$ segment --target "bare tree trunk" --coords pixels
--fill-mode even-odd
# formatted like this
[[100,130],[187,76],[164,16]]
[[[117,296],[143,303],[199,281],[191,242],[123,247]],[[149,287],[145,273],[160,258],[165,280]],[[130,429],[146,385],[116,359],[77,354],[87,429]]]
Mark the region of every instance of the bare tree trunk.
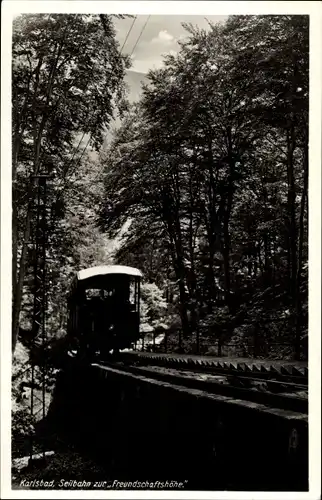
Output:
[[188,277],[187,281],[191,304],[191,324],[193,332],[196,328],[197,321],[196,306],[197,308],[196,299],[196,283],[194,251],[195,247],[193,217],[194,213],[194,198],[192,188],[192,174],[189,170],[189,233],[188,238],[189,246],[190,268]]
[[214,262],[216,247],[216,231],[218,228],[218,217],[216,203],[216,198],[217,176],[215,178],[214,167],[214,161],[212,149],[212,142],[208,138],[208,166],[209,176],[208,199],[208,220],[206,220],[207,234],[208,238],[209,254],[208,279],[207,278],[208,296],[208,303],[207,305],[208,313],[211,313],[213,308],[213,302],[215,298],[215,285]]
[[301,339],[301,317],[302,313],[301,292],[302,272],[303,256],[304,230],[304,219],[305,209],[308,187],[308,149],[307,144],[304,150],[304,161],[303,184],[303,188],[302,192],[300,209],[299,232],[298,257],[297,275],[296,292],[296,305],[295,309],[296,313],[296,321],[295,344],[295,357],[298,361],[300,359],[301,351],[301,345],[300,347]]
[[226,303],[230,312],[234,312],[233,311],[231,296],[231,289],[230,266],[230,240],[229,225],[232,206],[234,190],[234,185],[235,163],[232,155],[233,151],[232,144],[231,128],[229,126],[226,131],[227,133],[227,148],[229,163],[229,179],[228,186],[227,201],[223,216],[223,248],[222,250],[224,263],[225,283],[225,293]]
[[287,170],[288,192],[288,231],[289,253],[289,270],[290,274],[289,278],[290,286],[290,292],[292,307],[292,321],[294,336],[294,355],[296,359],[299,355],[299,349],[296,330],[297,330],[297,277],[298,267],[297,254],[297,235],[296,212],[296,198],[295,187],[294,164],[295,136],[294,124],[292,119],[292,121],[286,135],[287,141]]
[[222,338],[221,333],[218,337],[218,349],[217,353],[218,357],[221,357],[222,355]]
[[13,126],[14,132],[13,137],[12,160],[12,299],[13,305],[15,300],[17,285],[17,272],[18,250],[18,214],[17,205],[18,201],[17,190],[17,169],[19,154],[21,143],[21,139],[25,130],[26,124],[26,113],[30,91],[31,76],[30,76],[27,83],[26,93],[23,105],[19,114],[17,99],[14,89],[13,90],[13,101],[14,105],[13,116]]
[[209,257],[209,263],[207,273],[207,289],[208,287],[207,294],[208,295],[207,302],[207,309],[208,313],[211,313],[213,309],[214,289],[215,276],[214,275],[214,264],[215,246],[214,237],[212,228],[209,229],[208,235]]
[[[179,250],[178,253],[178,246],[172,240],[170,243],[171,252],[172,256],[174,269],[176,278],[178,282],[179,292],[179,310],[182,327],[182,331],[185,336],[190,332],[190,328],[188,316],[187,298],[185,288],[185,273],[182,256]],[[181,349],[181,344],[182,340],[180,331],[179,340],[179,346]]]
[[[169,239],[169,246],[175,274],[179,289],[179,310],[183,334],[186,335],[190,330],[189,326],[188,313],[187,300],[185,288],[185,270],[183,256],[183,251],[179,215],[177,212],[178,205],[174,203],[172,193],[166,192],[164,194],[163,207],[163,214],[162,212],[163,221],[167,231]],[[180,331],[179,340],[179,346],[181,349],[181,333]]]
[[[188,316],[188,309],[186,289],[185,290],[186,271],[184,263],[184,252],[182,234],[180,220],[180,208],[181,200],[179,170],[175,167],[173,179],[174,201],[174,236],[176,255],[176,267],[179,284],[180,306],[180,313],[182,325],[182,332],[184,336],[189,335],[191,332]],[[182,344],[181,332],[180,331],[179,340],[179,347],[181,350]]]
[[259,240],[257,246],[257,256],[259,268],[261,273],[263,273],[264,269],[264,268],[261,255],[261,248],[262,244],[261,240]]
[[[181,239],[176,237],[175,242],[176,255],[176,259],[175,268],[176,276],[179,282],[180,309],[180,314],[182,326],[183,335],[188,335],[191,331],[188,317],[188,313],[187,296],[185,288],[185,269],[183,257],[183,250],[182,246]],[[179,338],[179,346],[181,349],[181,338]]]
[[292,123],[290,132],[288,132],[287,137],[288,156],[287,161],[288,192],[288,206],[289,228],[290,253],[291,291],[294,300],[295,297],[297,268],[297,227],[296,223],[295,188],[294,167],[293,158],[295,147],[294,125]]
[[16,294],[17,282],[17,270],[18,248],[18,228],[17,205],[17,200],[16,187],[13,182],[12,195],[12,295],[13,301]]
[[223,238],[224,238],[222,251],[224,264],[225,284],[225,300],[230,312],[231,312],[231,293],[230,270],[230,243],[229,226],[229,222],[228,215],[225,215],[223,227]]

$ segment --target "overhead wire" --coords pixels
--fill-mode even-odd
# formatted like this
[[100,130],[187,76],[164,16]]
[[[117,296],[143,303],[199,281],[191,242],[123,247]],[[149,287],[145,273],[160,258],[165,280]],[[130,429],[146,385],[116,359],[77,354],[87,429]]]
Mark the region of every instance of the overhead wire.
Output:
[[145,28],[146,28],[146,26],[151,16],[152,15],[149,15],[143,27],[135,44],[130,55],[130,57],[132,56],[141,37]]
[[[135,15],[134,19],[128,31],[124,41],[121,48],[120,53],[122,56],[123,49],[127,41],[130,34],[137,19],[137,15]],[[108,131],[105,135],[103,142],[104,143],[108,134]],[[133,54],[133,49],[132,52]],[[87,144],[86,147],[87,149]],[[142,35],[142,32],[141,33]],[[137,45],[137,42],[136,43]]]
[[125,39],[121,48],[121,54],[130,34],[135,23],[137,18],[137,15],[135,15],[134,19],[130,27],[130,29],[129,29]]
[[[151,16],[152,15],[148,15],[148,17],[145,23],[142,28],[140,33],[130,54],[130,58],[132,56],[137,45],[144,31]],[[124,42],[121,49],[121,55],[123,50],[123,49],[130,33],[131,33],[131,31],[137,18],[137,16],[136,15],[132,24],[129,29]],[[104,138],[104,142],[103,140],[104,143],[109,132],[107,132]]]

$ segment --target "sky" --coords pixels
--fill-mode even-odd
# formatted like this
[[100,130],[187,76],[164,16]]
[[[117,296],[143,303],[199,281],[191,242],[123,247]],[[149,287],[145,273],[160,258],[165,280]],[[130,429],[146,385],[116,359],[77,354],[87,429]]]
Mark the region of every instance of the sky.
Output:
[[[147,21],[148,21],[133,54],[133,65],[132,70],[141,73],[146,73],[151,67],[160,67],[162,63],[162,54],[179,51],[179,47],[177,41],[182,37],[187,36],[182,23],[191,23],[202,28],[208,28],[208,24],[204,16],[154,15],[150,16],[144,15],[138,15],[123,49],[124,53],[131,53],[142,29]],[[123,20],[118,20],[114,23],[117,30],[117,37],[122,47],[129,29],[134,20],[131,17]],[[227,16],[208,16],[207,19],[212,22],[222,22],[227,19]]]
[[[204,16],[164,15],[138,15],[133,25],[133,27],[123,48],[123,52],[132,56],[132,67],[128,72],[126,80],[130,88],[130,93],[129,97],[130,101],[137,100],[140,95],[140,82],[145,79],[145,75],[151,68],[161,68],[164,54],[179,52],[178,40],[188,35],[181,23],[190,23],[204,29],[209,29],[208,22]],[[123,20],[119,19],[114,21],[115,27],[117,31],[117,38],[122,48],[125,41],[126,37],[133,22],[133,18],[127,18]],[[217,16],[211,15],[206,18],[213,23],[224,22],[229,16]]]
[[[114,20],[116,32],[116,37],[120,44],[121,49],[123,47],[122,53],[131,55],[132,63],[131,69],[127,71],[125,79],[129,91],[128,98],[131,103],[140,99],[141,91],[141,83],[145,81],[147,72],[151,69],[162,67],[164,54],[178,52],[180,48],[177,41],[188,35],[181,23],[190,23],[204,29],[210,29],[207,20],[213,23],[223,23],[229,16],[217,15],[208,15],[206,20],[205,16],[191,15],[163,15],[138,15],[126,41],[126,38],[128,34],[134,18],[118,19]],[[106,135],[104,143],[105,147],[110,143],[114,130],[120,126],[120,121],[117,116],[112,122]]]

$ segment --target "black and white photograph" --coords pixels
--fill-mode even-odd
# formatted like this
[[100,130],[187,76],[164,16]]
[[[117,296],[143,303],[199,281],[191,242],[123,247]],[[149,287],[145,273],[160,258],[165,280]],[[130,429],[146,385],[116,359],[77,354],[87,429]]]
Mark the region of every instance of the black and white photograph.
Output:
[[[8,137],[1,161],[1,370],[6,373],[1,382],[2,431],[5,435],[7,455],[1,449],[7,472],[2,471],[5,498],[55,498],[56,490],[77,498],[153,497],[162,498],[220,498],[248,492],[245,498],[269,497],[319,499],[321,452],[320,413],[321,334],[320,249],[321,218],[318,182],[321,177],[321,49],[312,43],[313,35],[321,32],[321,2],[199,2],[146,2],[44,2],[4,2],[6,39],[2,55],[9,59],[2,74],[2,141]],[[247,12],[237,5],[252,4]]]

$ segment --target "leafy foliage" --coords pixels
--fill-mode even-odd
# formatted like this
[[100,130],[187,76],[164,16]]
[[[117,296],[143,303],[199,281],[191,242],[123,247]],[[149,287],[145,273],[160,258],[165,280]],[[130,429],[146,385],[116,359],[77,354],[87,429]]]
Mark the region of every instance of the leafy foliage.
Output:
[[141,331],[153,331],[162,328],[166,327],[165,322],[168,316],[167,305],[162,290],[158,288],[156,284],[152,283],[144,283],[141,288],[141,297],[142,299],[140,315],[141,317]]
[[[13,329],[13,349],[15,348],[20,319],[23,325],[30,320],[32,273],[35,257],[29,247],[36,223],[33,204],[38,186],[37,175],[45,173],[52,175],[47,191],[47,205],[51,214],[48,221],[50,273],[51,296],[49,300],[50,318],[61,305],[56,299],[64,296],[70,272],[84,257],[84,264],[104,259],[104,251],[97,255],[87,249],[88,243],[93,234],[93,217],[100,184],[96,186],[93,165],[86,164],[86,146],[99,151],[106,133],[106,129],[117,110],[121,112],[125,105],[125,88],[123,79],[130,60],[120,53],[111,16],[86,15],[32,14],[19,16],[13,23],[12,66],[13,120]],[[94,232],[99,240],[98,231]]]
[[165,67],[150,72],[141,100],[130,111],[116,135],[110,149],[101,160],[105,171],[105,196],[107,200],[101,210],[101,225],[112,238],[128,220],[130,225],[118,258],[123,263],[140,263],[148,279],[154,280],[177,306],[184,337],[188,337],[204,325],[213,324],[218,342],[228,341],[240,327],[244,338],[263,339],[266,343],[283,342],[293,344],[296,358],[300,356],[301,338],[306,332],[307,283],[305,269],[307,254],[308,57],[308,18],[304,16],[232,16],[225,25],[214,25],[208,33],[188,25],[189,38],[181,43],[180,53],[165,57]]

